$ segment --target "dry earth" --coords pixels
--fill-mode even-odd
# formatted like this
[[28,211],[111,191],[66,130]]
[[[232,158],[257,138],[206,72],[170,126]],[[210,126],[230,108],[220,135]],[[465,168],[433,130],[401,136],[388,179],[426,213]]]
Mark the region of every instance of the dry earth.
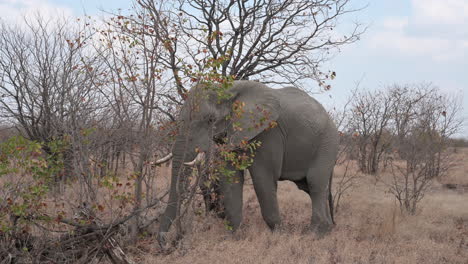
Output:
[[[456,155],[454,168],[446,178],[434,183],[422,202],[416,215],[412,216],[402,214],[394,198],[387,192],[388,188],[381,182],[376,184],[372,176],[365,175],[360,177],[355,188],[350,191],[343,201],[340,210],[336,216],[337,224],[331,234],[319,240],[305,228],[310,224],[311,204],[309,197],[292,183],[280,182],[278,191],[283,226],[280,231],[272,233],[263,222],[258,203],[251,184],[246,184],[244,192],[244,215],[242,228],[234,236],[224,229],[223,222],[213,217],[206,218],[198,216],[193,216],[187,220],[187,234],[176,250],[169,253],[162,252],[152,236],[144,238],[136,245],[130,249],[133,258],[142,263],[468,263],[468,192],[461,187],[468,186],[468,149],[464,149]],[[335,177],[341,177],[344,168],[337,167],[335,171]],[[455,189],[447,189],[445,184],[455,184]],[[381,177],[385,181],[385,173]]]

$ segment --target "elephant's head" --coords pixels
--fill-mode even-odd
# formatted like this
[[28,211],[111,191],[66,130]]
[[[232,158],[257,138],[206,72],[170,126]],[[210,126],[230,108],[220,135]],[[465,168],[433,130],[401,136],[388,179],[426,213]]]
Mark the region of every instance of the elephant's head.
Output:
[[277,98],[272,95],[271,90],[264,85],[257,82],[247,81],[236,81],[231,87],[224,91],[213,85],[200,84],[191,89],[188,95],[187,99],[180,112],[179,119],[179,132],[174,145],[173,153],[173,165],[177,165],[177,160],[185,163],[193,161],[197,153],[203,153],[209,150],[213,143],[227,142],[237,146],[242,140],[249,141],[259,134],[266,128],[270,126],[270,122],[276,120],[279,115],[279,102]]
[[237,145],[243,140],[249,141],[271,125],[271,121],[275,121],[279,115],[279,101],[267,87],[261,83],[249,81],[236,81],[231,87],[220,93],[220,89],[211,85],[199,84],[191,89],[179,115],[179,131],[172,150],[172,172],[169,202],[160,224],[160,234],[167,232],[178,211],[180,189],[182,188],[180,175],[185,165],[190,165],[199,161],[215,142],[227,142]]

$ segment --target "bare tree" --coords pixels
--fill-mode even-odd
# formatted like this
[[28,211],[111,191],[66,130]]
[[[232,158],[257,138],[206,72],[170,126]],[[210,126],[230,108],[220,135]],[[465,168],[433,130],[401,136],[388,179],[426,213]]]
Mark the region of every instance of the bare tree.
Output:
[[[141,42],[141,46],[132,44],[137,38],[129,38],[110,28],[98,35],[87,21],[74,23],[61,20],[45,20],[39,16],[32,20],[27,20],[25,28],[2,24],[0,42],[0,88],[1,96],[0,109],[3,119],[12,120],[22,134],[35,142],[29,144],[44,147],[44,152],[36,151],[30,155],[30,164],[46,164],[47,168],[39,167],[47,172],[54,171],[62,161],[69,169],[57,173],[57,180],[63,180],[66,174],[74,186],[66,195],[77,194],[79,199],[67,199],[63,193],[55,194],[54,201],[61,200],[63,206],[68,206],[71,211],[86,202],[93,214],[82,218],[69,218],[64,210],[57,215],[38,206],[20,215],[0,204],[1,210],[10,213],[12,218],[21,220],[26,225],[38,226],[48,231],[42,241],[31,234],[31,240],[38,251],[25,254],[34,255],[40,259],[45,255],[59,262],[64,258],[72,261],[83,255],[82,261],[87,262],[107,254],[123,254],[113,238],[118,232],[118,227],[130,222],[131,237],[136,238],[140,229],[157,220],[157,213],[148,213],[148,208],[154,208],[164,196],[164,191],[155,195],[154,170],[150,165],[153,154],[160,155],[168,144],[160,144],[166,133],[158,130],[168,118],[160,118],[162,112],[172,113],[163,103],[157,93],[165,94],[164,82],[159,80],[159,65],[154,55],[158,50],[159,44]],[[12,170],[7,172],[12,179],[30,180],[19,187],[5,188],[6,200],[24,202],[20,195],[27,194],[30,186],[41,186],[45,182],[29,175],[19,175]],[[49,235],[57,229],[47,229],[57,223],[65,224],[64,230],[72,231],[73,235],[61,237]],[[119,162],[123,163],[122,169],[130,165],[130,173],[121,169],[118,174],[128,176],[128,182],[122,184],[116,175]],[[45,190],[43,196],[33,195],[33,201],[41,205],[49,194]],[[5,252],[17,252],[14,239],[9,239]],[[134,186],[134,196],[118,191],[124,186]],[[112,152],[123,153],[123,159],[114,157]],[[105,212],[106,223],[100,220],[99,213]],[[8,164],[15,158],[10,156],[4,162]],[[118,208],[112,207],[117,199],[120,204]],[[59,248],[51,246],[57,244],[64,245]],[[112,172],[109,163],[114,163]],[[2,215],[0,220],[8,219]],[[0,254],[4,254],[3,245]],[[152,45],[152,53],[148,53]],[[124,157],[128,157],[128,165]],[[132,208],[127,208],[131,202]]]
[[130,19],[136,23],[144,23],[141,18],[146,16],[151,18],[145,34],[159,39],[165,44],[167,55],[164,62],[172,71],[180,93],[184,90],[184,79],[198,79],[197,72],[213,71],[223,76],[232,76],[236,79],[260,79],[264,82],[298,84],[307,79],[317,80],[326,89],[324,81],[335,76],[335,72],[323,72],[319,69],[332,53],[344,45],[355,42],[364,31],[363,27],[357,23],[348,33],[343,35],[336,33],[339,20],[348,14],[359,10],[351,8],[349,0],[303,1],[277,1],[273,0],[251,1],[232,0],[228,1],[213,1],[197,0],[168,2],[144,0],[136,0],[142,11],[137,18]]
[[379,168],[379,164],[383,154],[389,147],[390,139],[387,127],[391,117],[392,98],[387,95],[386,92],[378,91],[364,91],[362,92],[356,91],[353,96],[352,103],[352,114],[350,118],[350,125],[356,136],[358,141],[359,163],[360,170],[366,173],[377,174]]
[[99,36],[100,42],[95,45],[97,53],[107,66],[107,70],[98,81],[103,84],[99,88],[107,103],[109,112],[112,118],[111,127],[122,132],[122,136],[128,140],[127,147],[123,149],[127,153],[132,166],[135,179],[134,192],[134,209],[136,213],[131,227],[132,239],[136,239],[141,227],[145,225],[140,212],[144,202],[143,197],[147,198],[147,203],[151,203],[161,198],[162,194],[151,195],[154,188],[154,171],[150,165],[155,156],[160,156],[168,153],[167,148],[170,142],[166,132],[159,130],[164,122],[175,120],[174,114],[175,106],[179,103],[171,100],[172,96],[164,76],[165,69],[160,56],[164,47],[158,38],[149,38],[144,35],[138,34],[144,27],[139,28],[136,24],[130,33],[121,19],[117,16],[108,20],[106,28],[101,28]]
[[[46,20],[38,15],[31,19],[25,19],[25,27],[7,25],[2,22],[0,26],[0,115],[4,118],[15,121],[18,131],[29,139],[45,143],[43,147],[45,152],[49,154],[53,152],[47,143],[53,140],[62,140],[65,148],[56,155],[62,155],[65,163],[65,172],[57,177],[57,181],[71,175],[89,175],[86,153],[77,148],[83,147],[81,130],[87,128],[94,114],[99,112],[100,106],[97,95],[93,90],[93,82],[99,67],[94,57],[90,55],[87,43],[92,36],[87,30],[84,24],[69,24],[65,18]],[[78,167],[73,165],[80,165],[80,170],[76,171]],[[74,156],[80,153],[84,154],[80,156]]]
[[[340,175],[335,174],[333,177],[333,190],[332,192],[333,206],[334,214],[338,213],[341,204],[347,193],[353,189],[358,179],[362,175],[354,168],[355,164],[355,160],[351,156],[357,151],[358,143],[357,137],[353,136],[352,126],[350,124],[350,120],[352,103],[355,97],[354,93],[352,97],[351,95],[340,110],[335,107],[330,111],[330,115],[333,119],[338,129],[340,137],[340,144],[335,164],[344,167],[344,172]],[[356,87],[360,87],[358,83]]]
[[462,121],[458,116],[461,110],[460,103],[455,96],[451,97],[443,94],[436,88],[429,84],[422,84],[415,87],[401,87],[395,86],[388,90],[394,99],[392,108],[393,118],[393,129],[396,141],[395,150],[401,160],[393,160],[391,164],[392,182],[388,183],[390,187],[390,191],[400,203],[400,208],[412,214],[416,212],[418,202],[422,199],[433,180],[446,174],[452,166],[451,152],[447,150],[450,144],[450,138],[460,129]]

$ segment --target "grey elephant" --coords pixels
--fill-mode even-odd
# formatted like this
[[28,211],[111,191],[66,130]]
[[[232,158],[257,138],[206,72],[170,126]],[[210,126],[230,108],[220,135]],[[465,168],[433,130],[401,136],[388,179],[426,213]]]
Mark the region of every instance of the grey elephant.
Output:
[[[230,96],[222,96],[207,85],[200,84],[191,89],[180,113],[179,135],[177,136],[170,155],[160,161],[165,161],[172,157],[172,175],[168,205],[160,221],[158,241],[164,245],[165,236],[176,216],[180,202],[180,192],[183,180],[180,176],[185,166],[193,165],[202,160],[213,144],[223,139],[235,144],[253,140],[260,141],[261,145],[255,152],[254,162],[248,168],[261,209],[262,215],[266,223],[272,230],[281,224],[277,198],[277,181],[288,180],[294,182],[297,187],[310,195],[312,202],[312,215],[311,224],[312,230],[321,235],[329,232],[334,224],[330,189],[333,169],[338,149],[338,133],[335,125],[322,105],[303,91],[293,87],[278,89],[272,89],[261,83],[252,81],[235,81],[227,91]],[[220,187],[223,197],[224,213],[233,231],[240,226],[242,217],[244,176],[242,170],[236,170],[234,176],[237,180],[230,180],[225,177],[220,177]],[[232,120],[227,116],[232,116],[233,106],[237,102],[243,102],[243,113],[235,125],[242,128],[235,129]],[[275,127],[268,122],[261,122],[252,127],[252,119],[262,120],[266,112],[268,119],[277,122]]]

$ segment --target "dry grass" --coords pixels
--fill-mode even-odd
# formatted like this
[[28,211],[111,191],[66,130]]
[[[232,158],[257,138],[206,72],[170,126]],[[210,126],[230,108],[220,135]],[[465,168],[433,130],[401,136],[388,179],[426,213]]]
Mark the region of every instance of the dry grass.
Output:
[[445,183],[452,184],[456,184],[468,186],[468,148],[457,148],[453,158],[453,170],[450,171],[447,176],[442,179],[441,182],[445,184]]
[[[283,224],[279,231],[272,233],[263,221],[251,181],[247,179],[244,191],[244,211],[243,224],[240,230],[233,234],[226,230],[222,221],[216,218],[192,215],[186,219],[186,238],[179,243],[176,250],[169,253],[163,252],[158,246],[154,236],[142,237],[137,244],[127,247],[129,254],[139,263],[340,263],[468,263],[468,190],[461,189],[449,190],[443,185],[449,183],[463,186],[468,183],[468,148],[456,154],[454,170],[439,182],[435,182],[421,204],[417,215],[413,216],[402,215],[396,202],[390,194],[386,192],[388,188],[380,182],[376,184],[374,177],[365,175],[359,178],[356,186],[343,200],[336,218],[337,226],[326,238],[318,239],[306,229],[310,225],[311,207],[310,197],[289,182],[280,182],[278,193]],[[118,202],[110,198],[111,191],[101,187],[98,201],[107,209],[103,212],[105,219],[115,219],[130,209],[115,211],[110,209],[118,207]],[[155,174],[157,178],[152,191],[157,194],[168,188],[170,168],[163,166]],[[71,208],[75,201],[79,200],[79,188],[67,190],[65,206]],[[344,168],[338,166],[335,170],[335,178],[343,175]],[[124,191],[132,192],[132,187],[124,185],[128,181],[122,180]],[[62,210],[69,211],[65,208],[50,207],[49,211]],[[163,208],[151,211],[152,216],[160,213]],[[195,203],[203,209],[200,202]],[[157,224],[152,230],[157,231]]]
[[[444,189],[441,183],[435,183],[425,199],[421,203],[419,211],[415,216],[402,215],[396,203],[383,184],[375,184],[374,177],[362,176],[357,186],[344,200],[336,217],[337,225],[331,234],[322,239],[318,239],[305,228],[310,224],[311,204],[309,197],[292,183],[280,182],[278,192],[283,223],[282,230],[271,233],[261,217],[258,203],[251,185],[247,184],[245,188],[243,225],[239,231],[233,235],[226,231],[222,221],[211,217],[207,219],[195,215],[189,221],[186,239],[179,244],[177,249],[169,254],[163,254],[152,236],[144,239],[132,249],[132,257],[143,263],[468,263],[468,193]],[[464,150],[462,154],[457,154],[457,165],[451,175],[443,179],[444,183],[449,182],[460,184],[468,183],[468,150]],[[336,168],[337,178],[342,172],[342,168]]]

